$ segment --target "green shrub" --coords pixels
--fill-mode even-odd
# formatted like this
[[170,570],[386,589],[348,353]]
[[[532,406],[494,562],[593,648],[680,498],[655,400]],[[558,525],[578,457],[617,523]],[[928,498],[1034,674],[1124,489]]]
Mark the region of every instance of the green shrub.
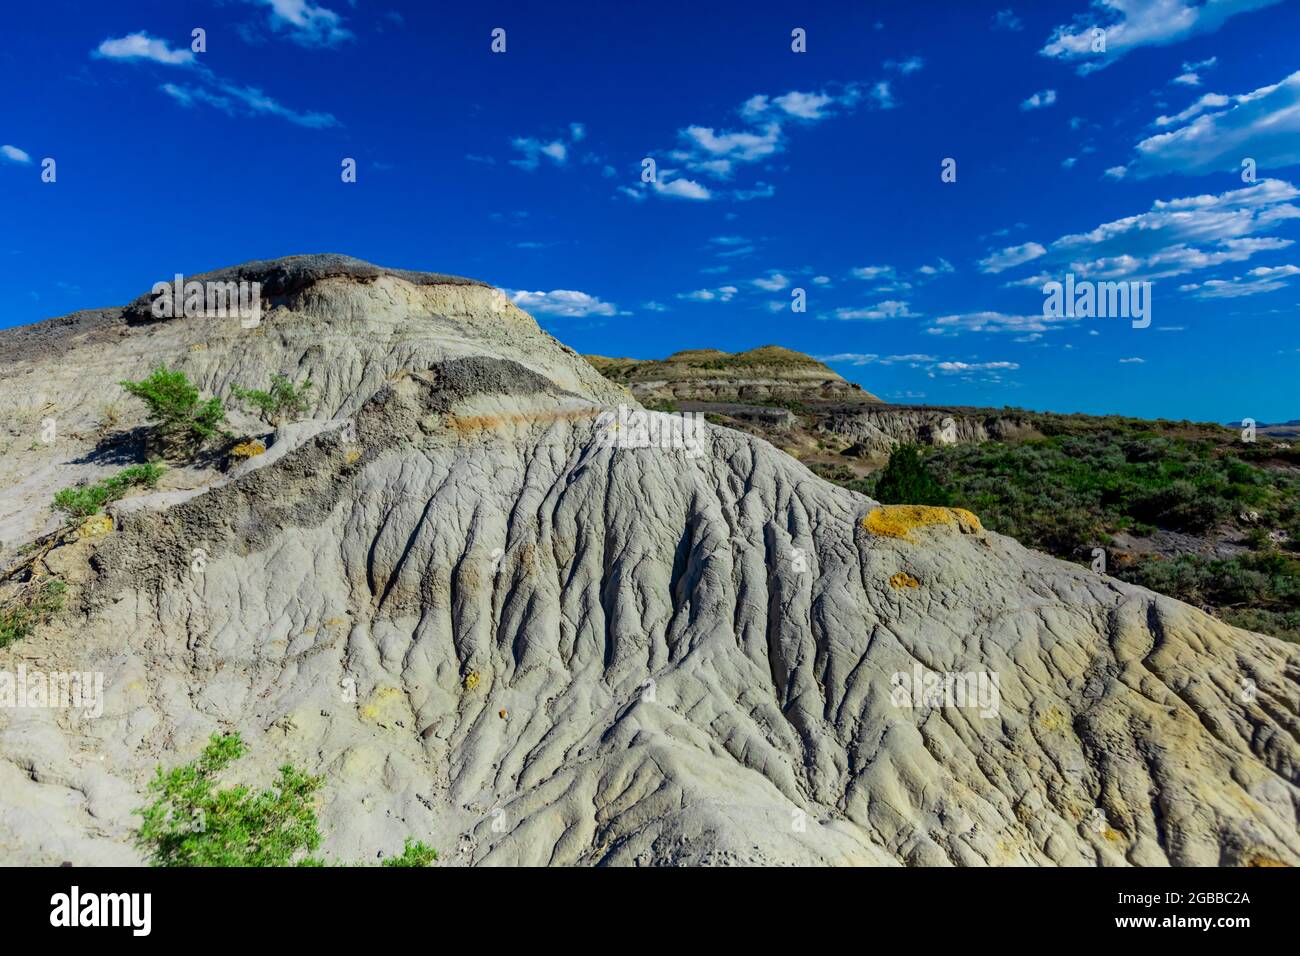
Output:
[[277,428],[286,421],[299,417],[305,413],[308,405],[307,394],[314,385],[309,379],[297,386],[285,376],[273,375],[270,390],[243,389],[237,386],[232,389],[232,395],[236,399],[255,409],[266,423]]
[[143,401],[149,409],[148,419],[155,425],[155,434],[165,453],[180,452],[193,453],[217,433],[225,417],[224,408],[219,398],[214,397],[201,402],[198,390],[182,371],[171,371],[160,364],[149,377],[139,382],[124,381],[118,382],[127,392]]
[[[324,860],[313,855],[321,841],[314,801],[325,778],[309,775],[289,765],[279,767],[279,776],[272,787],[258,791],[243,785],[217,789],[217,776],[247,751],[239,734],[213,735],[198,759],[165,773],[160,766],[149,786],[154,802],[134,812],[143,818],[134,841],[154,866],[276,867],[285,866],[324,866]],[[407,837],[402,854],[384,861],[384,866],[427,866],[437,859],[436,850]]]
[[9,599],[0,609],[0,649],[30,635],[36,627],[44,624],[63,607],[66,594],[66,583],[57,579],[49,579],[28,588]]
[[288,765],[281,766],[275,786],[258,792],[244,785],[216,790],[216,776],[247,751],[239,735],[214,735],[198,759],[165,773],[160,766],[148,788],[155,801],[137,812],[143,818],[134,841],[155,866],[291,866],[317,849],[321,840],[313,802],[323,778],[308,776]]
[[414,841],[407,836],[402,854],[398,856],[385,859],[382,864],[385,867],[428,867],[438,859],[436,850],[419,841]]
[[155,486],[165,469],[152,462],[128,467],[116,475],[93,484],[62,489],[54,495],[54,508],[65,513],[69,524],[75,524],[95,514],[108,504],[123,497],[130,488],[139,485],[151,488]]
[[874,495],[881,503],[894,504],[911,504],[945,506],[950,504],[950,495],[928,472],[915,445],[903,444],[893,450],[888,464],[875,482]]

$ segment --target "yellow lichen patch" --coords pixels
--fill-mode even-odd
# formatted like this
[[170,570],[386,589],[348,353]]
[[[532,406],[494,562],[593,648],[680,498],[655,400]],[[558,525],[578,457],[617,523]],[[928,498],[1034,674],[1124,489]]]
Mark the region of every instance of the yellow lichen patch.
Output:
[[1050,731],[1062,730],[1069,724],[1065,714],[1057,706],[1052,706],[1038,718],[1039,725],[1045,730]]
[[896,589],[907,588],[919,588],[920,582],[917,578],[906,572],[899,572],[889,577],[889,582],[890,586]]
[[355,464],[362,456],[362,452],[358,449],[350,449],[345,455],[345,464],[350,465]]
[[1245,865],[1248,867],[1263,867],[1267,868],[1282,867],[1290,867],[1287,863],[1268,857],[1257,855],[1250,858]]
[[97,514],[89,517],[78,527],[77,538],[90,538],[101,537],[112,532],[114,525],[111,516],[104,514]]
[[504,720],[504,719],[508,719],[509,714],[507,709],[503,708],[499,710],[499,717]]
[[230,451],[231,457],[236,458],[248,459],[263,454],[266,450],[266,446],[259,440],[254,439],[248,441],[242,442],[233,447]]
[[863,520],[863,527],[873,534],[913,542],[910,532],[916,528],[928,526],[954,526],[964,533],[977,533],[983,530],[977,517],[966,509],[916,505],[884,505],[871,510]]
[[369,702],[360,708],[360,715],[364,720],[379,721],[385,716],[400,715],[402,709],[398,705],[403,695],[401,689],[394,687],[383,687],[376,690]]
[[322,621],[322,624],[327,627],[336,627],[345,626],[350,623],[346,617],[334,617]]
[[476,671],[471,671],[465,675],[462,682],[463,688],[468,691],[473,690],[478,684],[480,680],[480,674]]

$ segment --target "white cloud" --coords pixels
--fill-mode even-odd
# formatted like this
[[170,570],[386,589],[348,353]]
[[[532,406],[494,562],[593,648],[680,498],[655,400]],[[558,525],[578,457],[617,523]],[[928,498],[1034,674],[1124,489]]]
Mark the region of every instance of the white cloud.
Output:
[[596,315],[609,316],[616,314],[616,306],[584,292],[571,290],[553,290],[549,292],[518,290],[506,290],[514,304],[528,312],[572,318],[578,318]]
[[883,64],[886,69],[894,70],[905,76],[918,71],[922,69],[925,61],[920,57],[915,55],[900,61],[889,60]]
[[1118,360],[1120,364],[1145,364],[1145,359],[1138,357],[1130,357],[1128,358],[1122,358]]
[[997,12],[992,19],[992,28],[996,30],[1018,31],[1022,30],[1024,25],[1022,20],[1010,9],[1005,9]]
[[151,37],[142,31],[119,38],[103,40],[95,52],[96,56],[109,59],[128,60],[144,59],[166,65],[176,65],[186,66],[194,64],[194,54],[188,49],[172,50],[164,40]]
[[1236,96],[1209,94],[1200,98],[1191,107],[1172,117],[1161,116],[1156,121],[1157,126],[1187,125],[1149,137],[1136,145],[1135,175],[1144,177],[1172,173],[1195,175],[1239,169],[1243,158],[1252,158],[1260,168],[1274,168],[1300,164],[1300,71],[1296,71],[1278,83]]
[[711,289],[700,289],[690,292],[677,294],[677,298],[689,301],[704,302],[729,302],[740,291],[734,286],[729,285]]
[[938,261],[938,264],[933,266],[928,264],[922,266],[917,269],[918,273],[928,276],[951,273],[956,271],[949,261],[941,257]]
[[[828,88],[816,91],[791,90],[779,95],[755,94],[744,100],[736,112],[748,128],[727,129],[712,125],[694,124],[677,130],[678,145],[666,153],[667,159],[679,164],[688,172],[709,180],[726,181],[733,179],[740,167],[766,161],[786,149],[786,129],[821,122],[837,114],[851,111],[865,100],[881,109],[894,106],[889,84],[883,80],[871,87],[861,83],[833,84]],[[774,186],[764,182],[724,191],[711,190],[695,180],[680,181],[681,185],[673,186],[662,169],[659,174],[660,183],[652,190],[639,183],[637,187],[620,187],[619,192],[640,199],[652,194],[678,198],[705,199],[724,198],[739,202],[773,196]],[[919,68],[919,58],[896,65],[900,72],[913,72]]]
[[560,139],[545,143],[535,138],[527,137],[516,137],[511,142],[512,148],[523,154],[522,158],[510,160],[511,164],[528,171],[537,170],[543,156],[556,165],[564,165],[567,161],[568,155],[567,146]]
[[1210,93],[1202,96],[1192,104],[1179,113],[1171,116],[1161,115],[1154,121],[1155,125],[1161,127],[1183,123],[1208,109],[1215,109],[1227,106],[1230,102],[1230,98],[1221,94]]
[[686,159],[689,166],[692,161],[689,157],[703,154],[709,157],[723,159],[733,162],[752,162],[769,157],[779,149],[781,129],[778,123],[768,123],[758,132],[743,131],[718,133],[712,127],[692,126],[680,131],[679,135],[685,140],[690,148],[688,152],[674,158]]
[[1019,363],[1007,361],[998,361],[978,363],[969,363],[958,361],[943,361],[934,366],[935,370],[943,374],[955,374],[984,371],[1011,370],[1016,370],[1020,368]]
[[880,109],[892,109],[896,105],[894,100],[890,83],[887,81],[879,81],[871,88],[870,97]]
[[879,356],[872,353],[838,353],[830,355],[815,355],[811,357],[825,364],[838,363],[845,363],[857,366],[867,365],[877,360]]
[[887,365],[902,363],[909,364],[915,367],[920,364],[937,361],[937,357],[932,355],[917,353],[912,353],[908,354],[900,354],[890,355],[880,359],[880,364]]
[[1124,166],[1116,166],[1107,168],[1103,174],[1108,178],[1116,180],[1122,180],[1128,175],[1128,168]]
[[887,319],[917,317],[917,313],[910,312],[908,302],[897,300],[886,300],[872,306],[861,308],[837,308],[830,316],[818,316],[818,318],[829,318],[840,321],[877,321]]
[[196,64],[193,54],[188,50],[171,50],[164,41],[139,32],[125,37],[103,41],[92,55],[98,58],[122,61],[148,61],[170,66],[195,67],[189,75],[195,77],[199,85],[180,85],[168,82],[161,85],[160,90],[186,108],[201,104],[214,107],[231,116],[250,115],[265,115],[276,116],[303,127],[321,129],[342,125],[331,113],[316,111],[297,111],[283,105],[257,87],[243,86],[220,79],[209,70]]
[[1065,169],[1071,169],[1077,162],[1077,157],[1067,157],[1061,161],[1061,167]]
[[213,88],[197,86],[180,86],[170,83],[163,84],[160,89],[183,106],[188,107],[201,103],[214,107],[231,116],[248,115],[265,115],[276,116],[306,128],[321,129],[340,125],[338,120],[331,114],[322,112],[299,112],[284,106],[255,87],[244,87],[217,81]]
[[[707,201],[713,198],[713,194],[707,187],[693,180],[676,178],[666,181],[661,179],[653,184],[653,188],[656,194],[668,197],[699,201]],[[666,175],[676,171],[665,171]]]
[[989,274],[996,274],[1008,269],[1025,263],[1044,255],[1047,249],[1035,241],[1008,247],[992,253],[978,262],[980,271]]
[[774,98],[773,102],[788,115],[801,119],[810,120],[820,120],[827,116],[823,109],[834,102],[834,98],[823,93],[816,94],[793,91]]
[[768,277],[752,280],[753,284],[762,290],[773,292],[782,290],[786,288],[790,285],[790,280],[784,275],[779,272],[770,272]]
[[[1104,67],[1135,49],[1146,46],[1166,46],[1217,30],[1229,17],[1274,5],[1281,0],[1207,0],[1201,4],[1194,0],[1093,0],[1091,11],[1077,16],[1071,24],[1057,27],[1039,54],[1067,62],[1080,62],[1079,73],[1086,74]],[[1105,52],[1093,52],[1094,28],[1105,31]]]
[[[1186,244],[1212,242],[1231,250],[1230,242],[1268,231],[1289,220],[1300,218],[1300,209],[1291,203],[1300,196],[1300,190],[1282,180],[1266,179],[1253,185],[1216,195],[1207,194],[1166,201],[1156,200],[1150,211],[1105,223],[1087,232],[1063,236],[1050,244],[1054,259],[1071,259],[1083,252],[1090,258],[1125,255],[1143,259],[1155,253],[1176,250]],[[1269,247],[1246,244],[1235,248],[1254,251]]]
[[1015,333],[1019,334],[1048,331],[1053,323],[1078,321],[1068,316],[1050,317],[1040,315],[1028,315],[1006,314],[994,311],[983,311],[942,316],[934,320],[927,333],[934,335],[954,335],[964,331],[992,333]]
[[291,39],[300,45],[308,47],[331,47],[353,37],[352,33],[342,25],[343,21],[339,14],[326,8],[312,4],[309,0],[247,0],[249,2],[269,8],[272,30],[287,31]]
[[852,268],[851,275],[856,278],[870,281],[878,279],[891,279],[895,277],[896,273],[894,267],[890,266],[879,266],[873,265],[864,267]]
[[11,145],[5,144],[0,147],[0,156],[11,162],[21,164],[29,164],[31,160],[30,156],[23,150]]
[[1189,86],[1199,86],[1201,82],[1199,74],[1194,72],[1188,72],[1179,75],[1172,80],[1171,83]]
[[1230,280],[1209,280],[1200,284],[1192,284],[1180,286],[1179,291],[1196,293],[1196,298],[1235,298],[1275,291],[1286,286],[1288,279],[1300,274],[1300,268],[1291,264],[1273,267],[1258,267]]
[[1020,103],[1020,110],[1027,111],[1043,108],[1052,105],[1056,102],[1056,91],[1053,89],[1047,89],[1035,93]]

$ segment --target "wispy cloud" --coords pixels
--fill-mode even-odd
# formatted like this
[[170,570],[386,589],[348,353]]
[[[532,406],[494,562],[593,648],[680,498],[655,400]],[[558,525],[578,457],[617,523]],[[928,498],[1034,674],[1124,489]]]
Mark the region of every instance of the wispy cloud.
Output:
[[[655,181],[619,187],[618,193],[639,200],[651,195],[703,201],[718,199],[741,201],[770,197],[776,191],[770,183],[760,181],[749,186],[729,187],[740,169],[767,161],[786,149],[790,130],[826,121],[835,116],[847,114],[864,105],[882,110],[895,107],[891,84],[882,80],[873,84],[859,83],[839,84],[816,90],[791,90],[781,94],[758,93],[746,99],[735,112],[741,122],[733,126],[693,124],[678,129],[676,145],[664,154],[672,168],[658,168]],[[889,67],[902,75],[913,73],[924,65],[920,57],[890,63]]]
[[992,253],[977,263],[980,271],[989,274],[995,274],[1033,260],[1045,254],[1047,250],[1037,242],[1028,242],[1023,244],[1008,247]]
[[183,106],[190,107],[201,103],[215,108],[231,116],[245,115],[250,116],[265,115],[278,117],[305,128],[321,129],[339,126],[339,122],[332,114],[321,112],[299,112],[285,106],[256,87],[242,87],[219,81],[210,87],[198,86],[184,86],[166,82],[159,88]]
[[896,71],[905,76],[918,71],[924,67],[925,62],[923,58],[914,55],[901,60],[889,60],[884,63],[885,69]]
[[1050,317],[1039,314],[1007,314],[995,311],[983,311],[947,315],[936,318],[926,332],[932,335],[954,335],[964,332],[997,333],[1042,333],[1057,325],[1078,320],[1066,316]]
[[700,289],[685,293],[679,293],[676,297],[681,300],[700,302],[730,302],[740,290],[735,286],[728,285],[713,289]]
[[1270,267],[1259,267],[1249,270],[1245,275],[1226,280],[1209,280],[1204,283],[1181,285],[1179,291],[1195,293],[1195,297],[1204,299],[1221,298],[1236,298],[1275,291],[1286,286],[1289,279],[1300,274],[1300,267],[1293,265]]
[[298,111],[285,106],[258,88],[223,80],[205,66],[198,64],[190,50],[172,50],[165,41],[155,38],[143,31],[122,37],[106,39],[91,53],[94,58],[135,63],[150,62],[174,69],[178,68],[194,81],[187,84],[169,82],[161,84],[159,89],[186,109],[201,104],[215,108],[231,116],[275,116],[305,128],[320,129],[342,125],[332,114],[318,111]]
[[[1104,67],[1134,50],[1146,46],[1166,46],[1215,31],[1230,17],[1276,5],[1281,0],[1209,0],[1200,4],[1194,0],[1093,0],[1090,11],[1076,16],[1071,24],[1058,26],[1040,52],[1043,56],[1079,64],[1078,72],[1084,75]],[[1097,28],[1105,32],[1105,52],[1094,52],[1094,32]]]
[[568,159],[568,147],[563,141],[557,140],[545,142],[529,137],[516,137],[511,142],[512,148],[521,153],[523,157],[510,160],[511,164],[525,170],[532,171],[538,168],[543,158],[558,166],[564,166]]
[[194,64],[194,55],[189,49],[171,49],[165,40],[152,37],[144,32],[138,32],[119,38],[105,39],[94,52],[95,56],[106,59],[125,60],[146,60],[170,66],[188,66]]
[[1260,167],[1275,168],[1300,164],[1300,70],[1277,83],[1240,95],[1207,94],[1177,115],[1157,117],[1155,124],[1161,127],[1178,126],[1138,142],[1131,169],[1138,178],[1174,173],[1195,175],[1239,169],[1243,157],[1251,157]]
[[917,317],[918,313],[911,312],[908,302],[900,300],[885,300],[874,305],[863,307],[840,307],[827,314],[819,314],[816,318],[840,321],[879,321],[888,319]]
[[312,3],[308,0],[247,0],[247,2],[269,9],[268,21],[273,31],[286,34],[293,42],[305,47],[334,47],[345,41],[353,38],[353,33],[343,26],[343,18],[337,13],[329,9]]
[[29,164],[32,158],[24,150],[8,144],[0,145],[0,156],[7,161],[18,164]]
[[580,318],[592,316],[611,316],[617,314],[617,307],[611,303],[604,302],[597,297],[584,292],[572,290],[553,290],[549,292],[520,290],[506,290],[513,303],[523,310],[533,313],[571,318]]
[[996,30],[1017,31],[1022,30],[1024,26],[1023,22],[1015,13],[1012,9],[1007,9],[996,12],[991,21],[992,28]]
[[1052,105],[1056,102],[1056,91],[1053,89],[1047,89],[1035,93],[1020,103],[1020,110],[1027,111],[1043,108]]

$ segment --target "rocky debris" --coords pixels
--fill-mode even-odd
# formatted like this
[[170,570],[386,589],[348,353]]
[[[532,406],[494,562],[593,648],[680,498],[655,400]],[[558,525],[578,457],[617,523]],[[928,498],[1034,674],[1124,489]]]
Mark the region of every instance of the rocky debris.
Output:
[[[114,381],[159,360],[180,364],[210,392],[296,372],[322,384],[316,430],[303,429],[184,499],[119,512],[112,532],[52,549],[45,562],[69,583],[69,611],[39,633],[0,652],[0,674],[17,667],[104,673],[104,714],[93,719],[55,708],[0,708],[0,858],[12,863],[138,863],[129,832],[152,768],[192,759],[212,731],[240,731],[251,745],[248,772],[264,777],[286,760],[326,777],[322,808],[327,855],[350,860],[395,851],[410,834],[444,850],[449,864],[1249,865],[1264,860],[1300,864],[1300,648],[1226,625],[1183,604],[1022,548],[958,509],[887,507],[821,480],[767,443],[728,428],[702,425],[702,451],[629,442],[601,414],[629,397],[482,287],[420,285],[383,270],[378,277],[323,276],[256,329],[219,332],[191,318],[134,326],[115,349],[68,340],[58,361],[12,363],[0,383],[0,414],[23,416],[44,400],[71,418],[112,398]],[[8,475],[51,474],[87,453],[68,436],[28,461],[20,451]],[[6,514],[36,508],[11,490],[0,496]]]

